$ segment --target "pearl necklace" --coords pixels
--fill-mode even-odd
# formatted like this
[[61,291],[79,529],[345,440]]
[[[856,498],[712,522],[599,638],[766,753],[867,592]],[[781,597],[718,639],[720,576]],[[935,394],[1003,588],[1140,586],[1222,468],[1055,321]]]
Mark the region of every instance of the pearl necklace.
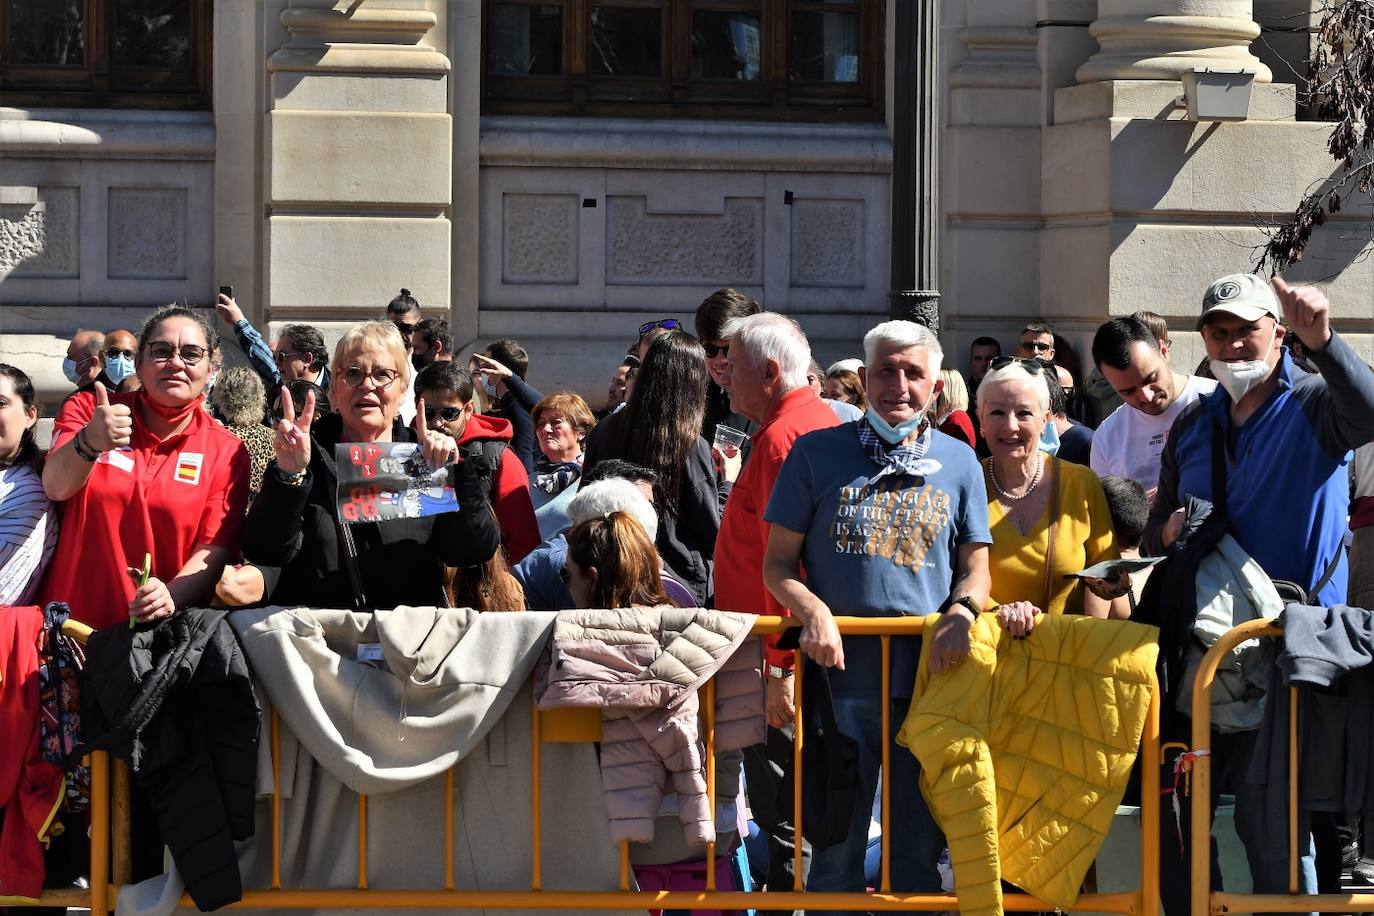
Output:
[[1015,502],[1025,499],[1035,490],[1042,477],[1045,464],[1043,454],[1037,452],[1038,460],[1036,469],[1025,491],[1019,496],[1013,495],[1004,490],[998,482],[992,458],[988,458],[988,473],[995,489],[1001,499],[1007,502]]

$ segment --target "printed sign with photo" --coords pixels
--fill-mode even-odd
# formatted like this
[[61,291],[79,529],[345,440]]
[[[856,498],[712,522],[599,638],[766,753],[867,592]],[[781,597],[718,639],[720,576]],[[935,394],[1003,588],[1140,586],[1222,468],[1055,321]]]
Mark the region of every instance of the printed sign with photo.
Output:
[[418,518],[457,511],[459,506],[450,476],[450,468],[429,469],[418,443],[343,443],[336,446],[339,518],[348,523],[372,522],[404,518]]

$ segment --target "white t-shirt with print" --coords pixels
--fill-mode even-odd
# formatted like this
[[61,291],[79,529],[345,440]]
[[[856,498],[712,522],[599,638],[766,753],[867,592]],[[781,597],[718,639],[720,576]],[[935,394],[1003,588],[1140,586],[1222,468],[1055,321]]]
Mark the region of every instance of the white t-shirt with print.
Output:
[[1217,381],[1189,375],[1182,392],[1163,414],[1156,416],[1148,415],[1124,403],[1105,419],[1094,434],[1091,455],[1091,468],[1099,477],[1122,476],[1137,480],[1147,491],[1157,487],[1162,453],[1172,424],[1185,407],[1216,389]]

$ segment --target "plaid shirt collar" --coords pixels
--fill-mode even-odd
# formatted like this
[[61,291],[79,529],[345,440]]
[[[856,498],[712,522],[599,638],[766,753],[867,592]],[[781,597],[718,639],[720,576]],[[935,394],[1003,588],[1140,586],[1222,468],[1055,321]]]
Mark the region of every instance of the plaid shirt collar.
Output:
[[865,452],[882,469],[869,481],[872,483],[889,474],[904,474],[912,476],[924,476],[930,471],[923,460],[932,440],[932,428],[927,421],[915,442],[891,447],[874,431],[867,418],[858,423],[859,441]]

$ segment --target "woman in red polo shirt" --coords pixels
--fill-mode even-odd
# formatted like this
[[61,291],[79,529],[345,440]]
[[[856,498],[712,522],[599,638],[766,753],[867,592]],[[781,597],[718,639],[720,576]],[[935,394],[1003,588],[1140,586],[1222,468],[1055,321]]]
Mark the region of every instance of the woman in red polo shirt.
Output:
[[[195,310],[175,305],[158,309],[144,324],[134,367],[143,387],[137,392],[109,393],[98,382],[93,392],[75,394],[66,401],[55,423],[53,444],[44,468],[43,485],[49,497],[60,504],[61,527],[56,554],[42,590],[43,601],[66,601],[74,618],[98,629],[133,617],[143,624],[165,618],[181,608],[207,604],[226,561],[236,552],[248,500],[250,460],[242,443],[200,409],[217,333]],[[149,575],[141,585],[145,557],[150,558]]]

